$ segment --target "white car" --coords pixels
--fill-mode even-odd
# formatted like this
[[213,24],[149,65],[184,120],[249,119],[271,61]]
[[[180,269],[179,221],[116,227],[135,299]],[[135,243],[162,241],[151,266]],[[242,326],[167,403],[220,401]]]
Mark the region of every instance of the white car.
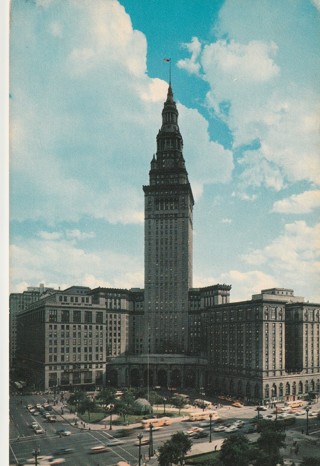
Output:
[[227,433],[229,433],[236,432],[238,428],[235,426],[231,426],[225,429],[226,434]]
[[222,432],[226,430],[226,427],[221,425],[221,426],[214,427],[213,431],[216,432]]
[[[53,459],[53,456],[43,455],[38,455],[37,457],[37,461],[39,465],[39,462],[48,462],[48,461]],[[26,459],[26,464],[35,464],[35,457],[34,457],[27,460]]]

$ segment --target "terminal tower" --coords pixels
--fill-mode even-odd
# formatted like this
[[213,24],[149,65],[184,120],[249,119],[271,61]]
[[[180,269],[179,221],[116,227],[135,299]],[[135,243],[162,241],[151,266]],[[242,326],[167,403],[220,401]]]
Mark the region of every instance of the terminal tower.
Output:
[[188,293],[192,285],[192,278],[193,208],[194,202],[183,155],[183,141],[178,124],[178,113],[171,86],[170,84],[162,113],[162,125],[157,136],[157,151],[152,160],[149,175],[149,185],[143,187],[145,195],[145,278],[144,292],[145,334],[145,353],[187,353],[188,347]]

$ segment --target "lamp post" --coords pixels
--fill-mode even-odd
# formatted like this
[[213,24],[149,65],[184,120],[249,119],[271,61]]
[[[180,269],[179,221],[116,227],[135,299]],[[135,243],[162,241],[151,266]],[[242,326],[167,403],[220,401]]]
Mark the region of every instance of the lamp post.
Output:
[[209,443],[213,442],[212,441],[212,413],[210,413],[209,416],[209,423],[210,421],[209,427],[210,425]]
[[110,405],[110,417],[109,415],[110,419],[109,430],[112,430],[112,411],[114,407],[114,405]]
[[163,396],[163,401],[164,409],[163,414],[166,414],[166,403],[167,399],[164,397]]
[[308,405],[305,409],[306,411],[306,435],[309,435],[309,415],[308,415],[310,408]]
[[154,454],[153,447],[153,427],[152,423],[150,423],[149,438],[149,460],[153,455]]
[[140,433],[137,437],[139,442],[139,452],[138,465],[141,466],[141,457],[142,459],[141,450],[141,441],[143,437],[144,436]]
[[40,453],[40,450],[38,446],[37,448],[35,448],[32,452],[33,457],[34,455],[35,461],[35,466],[39,465],[38,464],[38,457]]

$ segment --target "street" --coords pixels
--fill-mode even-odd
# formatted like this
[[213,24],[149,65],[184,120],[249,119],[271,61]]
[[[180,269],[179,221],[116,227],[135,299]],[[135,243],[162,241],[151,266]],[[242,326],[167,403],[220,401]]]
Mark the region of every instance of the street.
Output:
[[[23,396],[12,396],[10,402],[10,465],[25,464],[26,460],[31,459],[33,450],[40,449],[40,455],[52,455],[53,452],[62,448],[69,448],[74,450],[63,456],[66,466],[111,466],[120,461],[126,461],[132,465],[138,464],[139,449],[137,436],[142,433],[144,440],[149,439],[149,432],[139,428],[129,429],[129,436],[117,439],[121,443],[117,445],[111,445],[116,436],[117,427],[115,425],[112,431],[105,429],[103,425],[92,425],[91,429],[82,430],[69,423],[66,415],[62,418],[60,405],[55,406],[57,415],[57,422],[51,423],[39,415],[35,416],[28,411],[26,404],[44,403],[45,399],[42,395]],[[245,406],[240,409],[232,406],[224,405],[217,410],[225,425],[237,419],[242,419],[246,423],[239,431],[246,433],[253,429],[250,421],[257,413],[254,406]],[[155,451],[177,431],[186,431],[200,423],[181,421],[162,428],[153,432],[153,446]],[[212,442],[209,444],[209,438],[192,439],[193,444],[192,453],[219,449],[224,439],[231,435],[225,432],[213,432],[214,422],[212,422]],[[296,422],[290,429],[290,435],[300,433],[306,429],[306,417],[297,417]],[[315,418],[309,418],[309,431],[316,441],[319,437],[319,421]],[[110,446],[110,451],[90,455],[90,449],[99,445]],[[149,460],[149,444],[141,445],[141,451],[143,462]],[[30,425],[35,420],[45,432],[41,434],[36,434]],[[56,432],[62,429],[70,430],[71,436],[58,436]],[[270,415],[273,410],[269,408],[262,415]],[[249,434],[249,438],[255,434]]]

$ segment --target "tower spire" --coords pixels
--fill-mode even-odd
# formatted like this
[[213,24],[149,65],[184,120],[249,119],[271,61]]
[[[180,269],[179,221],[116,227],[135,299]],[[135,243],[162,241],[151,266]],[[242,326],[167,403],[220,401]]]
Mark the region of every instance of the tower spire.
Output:
[[169,86],[171,86],[171,58],[164,58],[163,61],[167,63],[169,63]]

